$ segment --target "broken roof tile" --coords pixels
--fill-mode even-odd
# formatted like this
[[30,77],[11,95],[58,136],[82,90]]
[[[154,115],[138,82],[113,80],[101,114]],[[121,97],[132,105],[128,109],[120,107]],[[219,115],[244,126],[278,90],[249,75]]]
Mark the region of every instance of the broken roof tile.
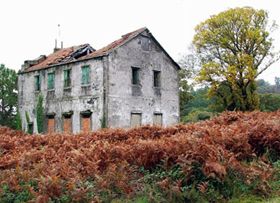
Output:
[[28,72],[42,69],[46,68],[52,65],[54,65],[65,62],[74,61],[78,59],[74,57],[71,58],[71,54],[72,55],[76,52],[82,49],[84,49],[87,47],[92,52],[95,50],[88,44],[82,44],[84,45],[74,46],[67,48],[60,49],[53,53],[47,56],[45,60],[24,70],[24,72]]

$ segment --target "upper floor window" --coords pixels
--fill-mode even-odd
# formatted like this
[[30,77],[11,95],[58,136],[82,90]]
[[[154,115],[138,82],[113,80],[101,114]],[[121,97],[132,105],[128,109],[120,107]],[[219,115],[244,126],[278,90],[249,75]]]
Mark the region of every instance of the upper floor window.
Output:
[[132,84],[137,85],[141,84],[140,83],[140,76],[139,78],[140,74],[140,68],[134,67],[132,67]]
[[68,70],[64,70],[64,88],[70,87],[71,85],[71,69],[66,69]]
[[35,81],[35,91],[40,91],[40,89],[41,83],[40,85],[41,81],[40,83],[40,77],[41,76],[37,75],[34,77]]
[[88,85],[90,82],[90,68],[87,64],[87,66],[82,66],[82,73],[81,84],[84,85]]
[[160,87],[161,85],[161,81],[160,77],[161,73],[160,71],[155,71],[154,69],[153,73],[154,85],[154,87]]
[[55,79],[54,81],[55,77],[55,73],[53,72],[49,73],[48,74],[48,81],[47,86],[48,90],[50,90],[54,89],[54,85]]

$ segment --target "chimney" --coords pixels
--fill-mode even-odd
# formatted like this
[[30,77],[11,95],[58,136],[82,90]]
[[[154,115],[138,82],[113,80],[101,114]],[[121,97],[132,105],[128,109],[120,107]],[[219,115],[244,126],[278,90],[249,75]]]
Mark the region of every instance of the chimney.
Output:
[[30,67],[38,64],[45,60],[46,60],[47,57],[44,55],[40,55],[39,57],[33,60],[25,60],[24,63],[21,68],[22,71]]
[[61,49],[57,47],[57,39],[55,39],[55,47],[53,53],[57,52],[57,51]]

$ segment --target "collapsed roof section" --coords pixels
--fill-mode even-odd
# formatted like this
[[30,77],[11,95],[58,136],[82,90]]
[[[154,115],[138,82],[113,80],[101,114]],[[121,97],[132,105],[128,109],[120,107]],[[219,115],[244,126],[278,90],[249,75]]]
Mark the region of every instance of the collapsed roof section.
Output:
[[76,61],[85,56],[90,54],[95,51],[89,44],[82,44],[84,45],[74,46],[67,48],[60,49],[56,51],[48,56],[41,55],[41,56],[34,60],[28,60],[24,62],[23,68],[24,68],[23,72],[29,72],[38,70],[46,68],[50,66],[66,63],[72,62]]

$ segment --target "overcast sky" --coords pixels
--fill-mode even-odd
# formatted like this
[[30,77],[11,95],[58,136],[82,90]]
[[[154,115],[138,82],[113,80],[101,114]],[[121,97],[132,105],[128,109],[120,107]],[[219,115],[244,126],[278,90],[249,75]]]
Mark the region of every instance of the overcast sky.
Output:
[[[147,27],[171,56],[178,61],[182,55],[188,53],[188,47],[192,40],[194,33],[194,27],[201,22],[213,15],[230,8],[247,6],[268,11],[270,20],[275,20],[280,26],[280,19],[278,2],[274,0],[193,0],[143,0],[139,1],[131,0],[41,0],[11,0],[7,1],[1,1],[0,6],[0,62],[13,69],[19,70],[25,59],[33,59],[42,54],[47,55],[51,53],[54,47],[54,41],[58,34],[57,24],[61,24],[61,36],[65,47],[86,43],[90,43],[96,50],[117,39],[122,35],[126,33],[142,27]],[[260,76],[273,84],[275,75],[280,77],[280,62],[270,67],[271,68]],[[280,28],[272,34],[275,41],[274,47],[280,51]]]

